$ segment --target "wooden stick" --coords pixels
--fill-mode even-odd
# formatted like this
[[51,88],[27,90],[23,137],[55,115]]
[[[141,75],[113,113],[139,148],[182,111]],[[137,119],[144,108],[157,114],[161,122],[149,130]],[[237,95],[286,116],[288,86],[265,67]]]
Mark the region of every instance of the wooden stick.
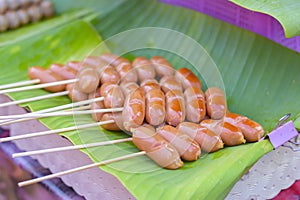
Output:
[[91,164],[79,167],[64,171],[56,173],[41,177],[25,181],[21,182],[18,183],[18,186],[21,187],[27,186],[32,184],[47,180],[65,175],[80,171],[103,165],[106,165],[115,162],[127,159],[132,158],[143,155],[147,154],[146,153],[145,151],[141,151],[141,152],[134,153],[119,157]]
[[42,136],[56,133],[60,133],[70,131],[82,129],[87,128],[95,127],[100,126],[106,124],[114,123],[114,120],[108,120],[106,121],[105,121],[94,123],[87,124],[75,126],[64,128],[52,130],[49,130],[40,132],[36,132],[22,135],[7,137],[4,138],[0,138],[0,143],[2,142],[6,142],[16,140],[29,138],[34,137]]
[[[123,109],[123,107],[118,107],[120,108],[111,108],[99,109],[80,111],[76,111],[62,112],[64,111],[59,112],[43,113],[32,113],[27,117],[34,118],[41,118],[48,117],[61,116],[78,115],[88,114],[97,113],[115,112],[121,112]],[[25,116],[21,114],[22,115],[16,115],[0,116],[0,119],[19,119]]]
[[32,79],[34,80],[29,80],[17,82],[3,85],[0,86],[0,90],[11,88],[16,87],[27,85],[39,83],[41,81],[38,79]]
[[[104,99],[104,97],[97,97],[97,98],[86,100],[78,102],[68,104],[54,107],[42,110],[40,110],[33,113],[37,113],[47,113],[55,111],[57,111],[70,108],[79,106],[88,104],[94,102],[103,101]],[[0,121],[0,126],[11,124],[19,122],[21,122],[31,120],[36,118],[30,118],[30,116],[32,113],[24,113],[26,114],[22,114],[22,119],[13,120],[9,119],[10,120],[4,120]]]
[[25,99],[9,102],[4,103],[0,104],[0,107],[4,107],[18,104],[29,102],[40,100],[56,97],[68,95],[69,92],[67,91],[62,91],[64,92],[60,92],[44,95],[39,96]]
[[16,92],[30,90],[34,89],[38,89],[52,86],[61,85],[65,84],[74,83],[78,81],[78,79],[69,79],[71,80],[66,80],[54,82],[42,84],[35,85],[22,87],[16,88],[14,88],[2,90],[1,89],[0,94],[2,94]]
[[36,155],[41,154],[47,153],[60,152],[65,151],[78,149],[95,147],[100,146],[115,144],[119,143],[124,142],[132,141],[132,138],[125,138],[123,139],[113,140],[109,141],[99,142],[87,144],[78,145],[62,147],[45,149],[41,150],[37,150],[25,152],[17,153],[12,154],[13,159],[14,158],[28,156]]

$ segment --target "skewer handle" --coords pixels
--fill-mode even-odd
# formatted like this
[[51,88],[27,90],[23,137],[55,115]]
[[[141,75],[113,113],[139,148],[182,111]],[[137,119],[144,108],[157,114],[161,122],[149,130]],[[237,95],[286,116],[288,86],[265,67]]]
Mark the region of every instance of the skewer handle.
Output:
[[18,183],[18,186],[21,187],[27,186],[32,184],[47,180],[65,175],[80,171],[95,167],[103,165],[106,165],[115,162],[127,159],[132,158],[143,155],[147,154],[146,153],[145,151],[141,151],[141,152],[134,153],[127,155],[111,159],[104,161],[91,164],[79,167],[64,171],[52,174],[42,177],[36,178],[34,179],[21,182]]
[[13,83],[2,85],[0,86],[0,90],[4,90],[5,89],[17,87],[27,85],[39,83],[41,81],[38,79],[35,79],[31,80],[22,81],[14,83]]
[[114,140],[109,141],[99,142],[87,144],[78,145],[62,147],[54,148],[39,150],[25,152],[17,153],[12,154],[13,159],[14,158],[28,156],[36,155],[41,154],[47,153],[60,152],[65,151],[78,149],[95,147],[100,146],[115,144],[119,143],[124,142],[132,141],[132,138],[126,138],[122,139]]

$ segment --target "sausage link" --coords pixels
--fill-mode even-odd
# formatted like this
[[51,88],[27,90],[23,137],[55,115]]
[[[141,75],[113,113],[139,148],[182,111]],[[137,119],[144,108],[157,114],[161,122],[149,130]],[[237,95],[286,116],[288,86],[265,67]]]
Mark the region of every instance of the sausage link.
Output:
[[[97,109],[101,109],[105,108],[104,103],[103,101],[95,101],[97,102],[93,102],[89,105],[91,105],[91,109],[93,110]],[[88,99],[91,99],[101,97],[100,90],[100,88],[96,88],[98,89],[93,92],[89,94],[88,95]],[[103,118],[101,117],[106,113],[92,113],[92,117],[94,121],[99,121]]]
[[107,129],[105,130],[116,131],[120,131],[124,130],[123,123],[122,113],[104,113],[101,118],[101,121],[113,120],[116,122],[114,123],[106,124],[102,125],[102,128]]
[[68,67],[73,69],[73,70],[77,71],[77,74],[82,68],[82,63],[78,61],[71,61],[67,63],[67,65]]
[[170,76],[174,75],[175,70],[174,69],[172,65],[163,57],[159,56],[154,56],[149,60],[153,63],[157,76],[161,77],[164,76]]
[[96,90],[99,84],[99,77],[95,70],[91,68],[87,67],[89,68],[83,68],[81,69],[83,70],[79,71],[78,76],[79,81],[76,83],[76,87],[78,87],[79,91],[86,93],[90,93]]
[[175,128],[171,126],[167,125],[164,126],[159,128],[158,127],[157,134],[159,135],[172,144],[176,149],[180,155],[183,160],[190,161],[196,161],[201,153],[201,150],[199,144],[192,139],[192,138]]
[[108,83],[108,82],[111,83],[115,84],[119,82],[121,78],[119,74],[114,67],[113,67],[109,65],[107,65],[102,71],[100,74],[100,80],[101,84]]
[[139,150],[146,151],[148,157],[149,157],[156,163],[160,166],[164,168],[171,169],[175,169],[179,168],[183,166],[183,164],[177,151],[173,145],[172,145],[159,135],[155,133],[156,132],[150,129],[151,128],[141,126],[132,130],[133,142],[137,147]]
[[154,66],[153,65],[149,60],[144,57],[139,57],[135,58],[132,64],[135,69],[136,69],[138,77],[140,84],[143,80],[148,79],[154,79],[156,75],[155,72]]
[[165,96],[166,98],[166,122],[170,125],[177,126],[177,125],[185,120],[185,116],[186,114],[185,109],[185,105],[184,98],[182,92],[178,91],[173,91],[171,90],[167,92]]
[[176,79],[181,83],[184,90],[189,87],[195,87],[200,89],[202,88],[202,84],[201,82],[195,74],[190,70],[186,68],[180,68],[180,69],[176,71],[175,76]]
[[132,92],[139,88],[139,87],[136,82],[122,82],[120,85],[125,96],[126,96]]
[[138,88],[127,96],[126,97],[124,104],[124,108],[122,114],[123,114],[124,124],[124,128],[128,131],[130,131],[131,128],[134,128],[139,127],[143,123],[145,115],[145,97],[143,92],[141,88]]
[[100,88],[100,93],[103,98],[104,96],[104,104],[106,108],[110,108],[123,107],[125,97],[120,86],[115,84],[108,83],[104,83]]
[[205,96],[201,89],[194,87],[190,87],[186,89],[184,93],[186,110],[186,119],[189,121],[196,123],[198,123],[202,120],[203,120],[206,114],[205,97]]
[[67,66],[65,66],[61,64],[60,64],[55,63],[50,66],[50,70],[59,75],[64,79],[75,79],[77,75],[77,71]]
[[69,98],[74,102],[76,102],[86,100],[88,99],[88,94],[82,92],[78,90],[75,86],[75,84],[68,84],[66,88],[66,89],[69,93],[68,94]]
[[205,127],[212,131],[218,135],[220,135],[221,138],[225,145],[229,146],[233,146],[242,144],[246,142],[242,133],[240,129],[237,127],[227,122],[224,122],[210,119],[206,119],[201,122],[200,125]]
[[176,127],[179,131],[188,135],[198,143],[203,151],[208,152],[213,152],[218,150],[224,147],[223,141],[222,141],[220,136],[216,135],[216,134],[205,127],[201,126],[198,124],[190,122],[182,122]]
[[136,71],[132,65],[129,61],[123,61],[125,62],[121,62],[117,65],[115,67],[117,71],[120,75],[122,81],[125,82],[137,82],[138,80],[138,76]]
[[114,54],[110,53],[104,53],[100,55],[100,58],[109,64],[115,66],[115,67],[120,64],[124,62],[129,62],[128,60],[124,58]]
[[[64,79],[50,70],[47,70],[41,67],[30,67],[28,71],[28,75],[31,80],[34,79],[38,79],[40,80],[40,84],[61,81]],[[64,91],[66,87],[66,85],[58,85],[56,86],[52,86],[44,88],[46,90],[50,92],[57,92]]]
[[224,92],[220,89],[216,87],[211,87],[207,89],[205,93],[206,100],[206,104],[207,114],[213,119],[220,119],[224,117],[225,117],[226,111],[227,111],[226,100]]
[[140,85],[143,90],[145,94],[151,90],[153,89],[157,89],[160,90],[160,86],[158,82],[154,79],[145,79]]
[[84,62],[83,60],[84,65],[89,66],[95,68],[102,68],[108,65],[108,63],[103,60],[98,56],[87,56],[84,60]]
[[180,82],[177,81],[174,76],[165,76],[160,79],[160,83],[161,89],[162,89],[164,93],[166,93],[170,90],[174,91],[178,91],[177,90],[182,92],[183,91]]
[[165,107],[165,96],[163,92],[159,89],[153,89],[146,93],[146,109],[145,118],[148,123],[154,126],[157,126],[163,123],[165,119],[166,112]]
[[244,116],[238,114],[232,113],[227,113],[225,118],[223,120],[231,124],[240,128],[247,142],[255,142],[257,141],[264,136],[264,130],[262,126],[258,123]]

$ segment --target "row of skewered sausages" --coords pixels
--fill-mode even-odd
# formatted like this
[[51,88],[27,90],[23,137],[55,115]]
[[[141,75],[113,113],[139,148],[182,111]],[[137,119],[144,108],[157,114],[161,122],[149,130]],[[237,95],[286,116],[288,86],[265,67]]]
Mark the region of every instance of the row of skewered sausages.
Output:
[[226,146],[231,146],[257,141],[265,134],[262,126],[246,117],[235,113],[230,113],[227,109],[224,91],[216,87],[210,87],[203,93],[201,82],[192,71],[186,68],[175,70],[167,60],[160,56],[155,56],[150,59],[139,57],[135,58],[132,63],[126,59],[110,53],[106,53],[99,56],[88,56],[81,62],[70,62],[65,65],[59,64],[52,64],[49,69],[38,67],[31,67],[28,72],[30,79],[40,79],[41,83],[54,82],[69,79],[78,79],[74,84],[52,86],[44,89],[53,92],[57,92],[65,90],[69,90],[69,96],[74,102],[102,96],[104,101],[92,102],[92,109],[124,107],[122,112],[106,113],[95,113],[91,115],[95,121],[115,120],[115,123],[103,125],[103,128],[114,131],[122,130],[132,135],[134,143],[138,149],[146,151],[148,156],[159,165],[165,168],[175,169],[180,167],[184,164],[181,160],[193,161],[198,159],[202,151],[207,152],[214,152]]
[[50,17],[54,15],[54,7],[51,1],[45,0],[0,0],[0,32],[3,32],[9,29],[14,29],[23,26],[32,22],[36,22],[42,19],[42,18],[46,18]]

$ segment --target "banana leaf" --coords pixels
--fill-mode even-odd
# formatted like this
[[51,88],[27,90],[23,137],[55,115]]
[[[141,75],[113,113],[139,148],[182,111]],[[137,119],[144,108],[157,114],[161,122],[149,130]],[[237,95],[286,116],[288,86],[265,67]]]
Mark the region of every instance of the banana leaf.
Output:
[[[266,39],[246,31],[204,15],[186,9],[173,7],[152,1],[139,1],[131,0],[120,5],[108,13],[100,17],[99,24],[94,24],[98,32],[108,41],[99,51],[106,51],[106,45],[112,52],[126,51],[125,41],[111,42],[110,38],[116,34],[129,29],[148,26],[164,27],[179,31],[191,37],[203,46],[216,64],[223,78],[227,96],[229,109],[234,112],[241,113],[261,123],[267,131],[271,131],[281,116],[288,112],[292,113],[293,119],[300,113],[299,98],[299,81],[296,76],[300,73],[299,63],[299,54],[278,45]],[[189,162],[181,169],[172,171],[159,168],[145,156],[138,157],[101,167],[104,170],[116,176],[137,199],[219,199],[224,198],[238,179],[263,155],[272,150],[272,146],[267,139],[263,141],[224,149],[204,156],[195,162]],[[0,84],[26,79],[26,69],[32,65],[42,65],[46,67],[53,62],[60,62],[64,63],[70,60],[79,60],[91,52],[98,52],[101,40],[92,27],[85,22],[77,21],[30,38],[4,47],[0,50],[0,67],[1,73]],[[129,137],[122,132],[110,132],[99,128],[77,131],[62,134],[75,144],[80,144]],[[115,145],[83,150],[94,162],[138,151],[131,142]],[[130,58],[140,55],[150,56],[159,53],[165,55],[177,69],[185,65],[191,68],[190,63],[171,53],[167,53],[159,49],[151,48],[159,45],[152,39],[145,36],[149,48],[129,52],[126,56]],[[74,124],[92,122],[89,116],[65,117],[47,118],[40,120],[51,129],[70,126]],[[66,98],[60,97],[53,100],[44,100],[22,105],[30,107],[33,111],[62,104],[70,101]],[[9,94],[14,99],[19,99],[44,93],[43,89],[34,91]],[[187,48],[190,56],[193,49],[182,41],[175,41],[175,45],[181,47],[181,52]]]
[[285,32],[286,37],[291,37],[295,36],[300,35],[300,29],[299,25],[300,21],[300,2],[296,0],[275,0],[271,1],[259,0],[260,1],[254,0],[229,0],[232,2],[242,7],[255,11],[267,14],[273,17],[278,20],[283,27]]

